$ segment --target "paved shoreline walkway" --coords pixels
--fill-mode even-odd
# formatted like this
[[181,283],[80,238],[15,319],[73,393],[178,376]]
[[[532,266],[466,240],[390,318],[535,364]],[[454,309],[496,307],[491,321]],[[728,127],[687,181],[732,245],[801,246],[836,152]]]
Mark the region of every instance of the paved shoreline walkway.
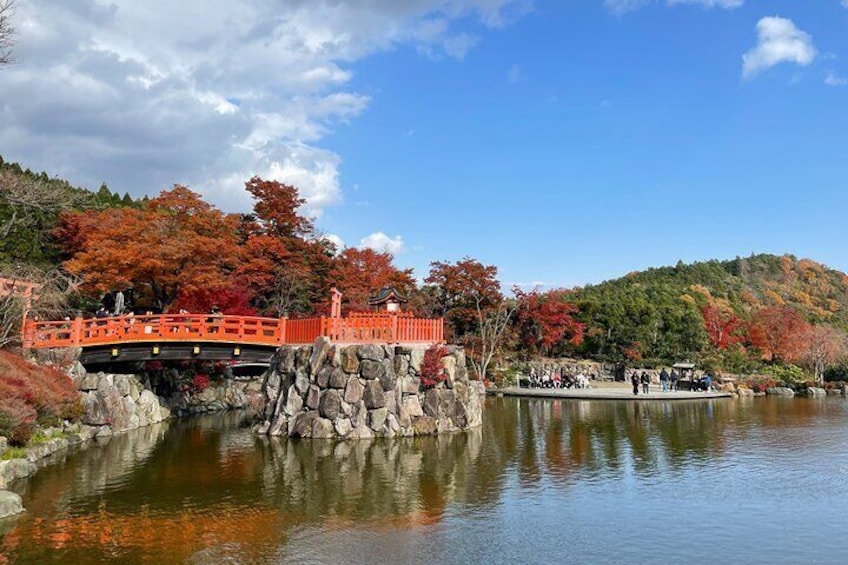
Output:
[[619,400],[642,401],[671,400],[676,401],[687,400],[691,401],[721,398],[731,398],[733,394],[724,392],[694,392],[690,391],[662,392],[658,385],[646,395],[641,392],[637,395],[633,395],[631,386],[611,386],[605,383],[607,385],[585,389],[522,388],[515,387],[493,390],[492,394],[502,394],[506,396],[577,399],[606,400]]

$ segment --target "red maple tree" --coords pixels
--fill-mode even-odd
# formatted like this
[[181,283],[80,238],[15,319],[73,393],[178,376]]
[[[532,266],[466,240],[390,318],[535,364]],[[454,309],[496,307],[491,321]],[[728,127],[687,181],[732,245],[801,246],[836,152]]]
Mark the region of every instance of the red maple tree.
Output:
[[568,291],[561,289],[552,290],[542,293],[536,290],[527,293],[515,287],[514,292],[520,304],[517,314],[516,322],[520,343],[531,353],[550,354],[554,346],[564,341],[577,346],[583,341],[584,325],[573,318],[578,310],[576,306],[568,302]]

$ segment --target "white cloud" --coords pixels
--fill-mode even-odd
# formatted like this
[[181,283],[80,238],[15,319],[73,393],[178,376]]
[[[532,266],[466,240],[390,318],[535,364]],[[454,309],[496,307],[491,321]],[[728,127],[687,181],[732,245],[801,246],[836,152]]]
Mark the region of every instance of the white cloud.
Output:
[[518,64],[514,64],[509,67],[507,74],[507,78],[508,82],[515,84],[523,80],[525,76],[523,72],[522,66]]
[[744,0],[667,0],[668,5],[683,4],[694,4],[703,6],[707,8],[735,9],[744,5]]
[[335,234],[324,234],[323,239],[332,243],[335,247],[337,252],[341,252],[345,246],[344,240],[339,236]]
[[742,6],[745,0],[663,0],[633,0],[604,0],[604,4],[607,9],[614,14],[619,15],[636,10],[645,6],[657,3],[662,2],[669,6],[681,4],[698,5],[707,8],[711,8],[734,9]]
[[[829,70],[826,74],[824,79],[824,83],[829,86],[843,86],[848,85],[848,78],[843,77],[839,75],[833,70]],[[844,0],[844,1],[848,7],[848,0]]]
[[308,201],[308,210],[315,215],[342,199],[339,178],[340,156],[319,146],[329,131],[358,117],[372,100],[350,87],[353,62],[403,44],[434,55],[462,58],[486,29],[502,27],[529,9],[528,0],[370,0],[366,2],[335,0],[289,0],[285,2],[213,0],[30,0],[18,3],[16,64],[3,70],[0,115],[0,143],[4,157],[93,188],[105,180],[113,189],[150,194],[177,182],[187,184],[227,209],[244,209],[249,203],[242,184],[254,174],[296,184]]
[[359,248],[369,248],[375,251],[383,253],[387,252],[393,255],[397,255],[404,250],[404,244],[401,236],[390,237],[382,232],[376,232],[361,239]]
[[811,36],[805,32],[797,28],[792,20],[775,16],[761,18],[757,24],[758,42],[756,46],[743,55],[743,77],[748,78],[753,76],[759,72],[781,63],[794,63],[802,66],[806,66],[812,63],[816,55],[816,50],[813,45]]

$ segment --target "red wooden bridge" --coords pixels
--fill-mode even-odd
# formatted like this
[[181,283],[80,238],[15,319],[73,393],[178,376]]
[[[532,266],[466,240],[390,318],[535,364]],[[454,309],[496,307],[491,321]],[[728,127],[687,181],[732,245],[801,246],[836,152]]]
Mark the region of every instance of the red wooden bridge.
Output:
[[270,318],[205,314],[184,314],[116,317],[57,321],[41,321],[27,320],[24,325],[23,346],[28,349],[79,347],[83,349],[82,362],[100,363],[162,359],[223,359],[266,360],[281,345],[311,344],[317,338],[323,336],[336,343],[427,344],[444,342],[444,319],[413,318],[405,313],[364,313],[343,317],[323,317],[307,319]]

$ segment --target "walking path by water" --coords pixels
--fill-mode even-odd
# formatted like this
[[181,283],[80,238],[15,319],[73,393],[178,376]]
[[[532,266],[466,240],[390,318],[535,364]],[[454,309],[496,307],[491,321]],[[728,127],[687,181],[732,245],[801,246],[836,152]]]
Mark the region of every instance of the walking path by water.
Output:
[[622,400],[645,401],[668,400],[697,400],[721,398],[731,398],[733,394],[724,392],[694,392],[690,391],[662,392],[659,386],[647,394],[642,393],[634,395],[630,386],[626,383],[596,383],[592,388],[584,389],[525,388],[511,387],[498,390],[497,393],[506,396],[564,398],[607,400]]

